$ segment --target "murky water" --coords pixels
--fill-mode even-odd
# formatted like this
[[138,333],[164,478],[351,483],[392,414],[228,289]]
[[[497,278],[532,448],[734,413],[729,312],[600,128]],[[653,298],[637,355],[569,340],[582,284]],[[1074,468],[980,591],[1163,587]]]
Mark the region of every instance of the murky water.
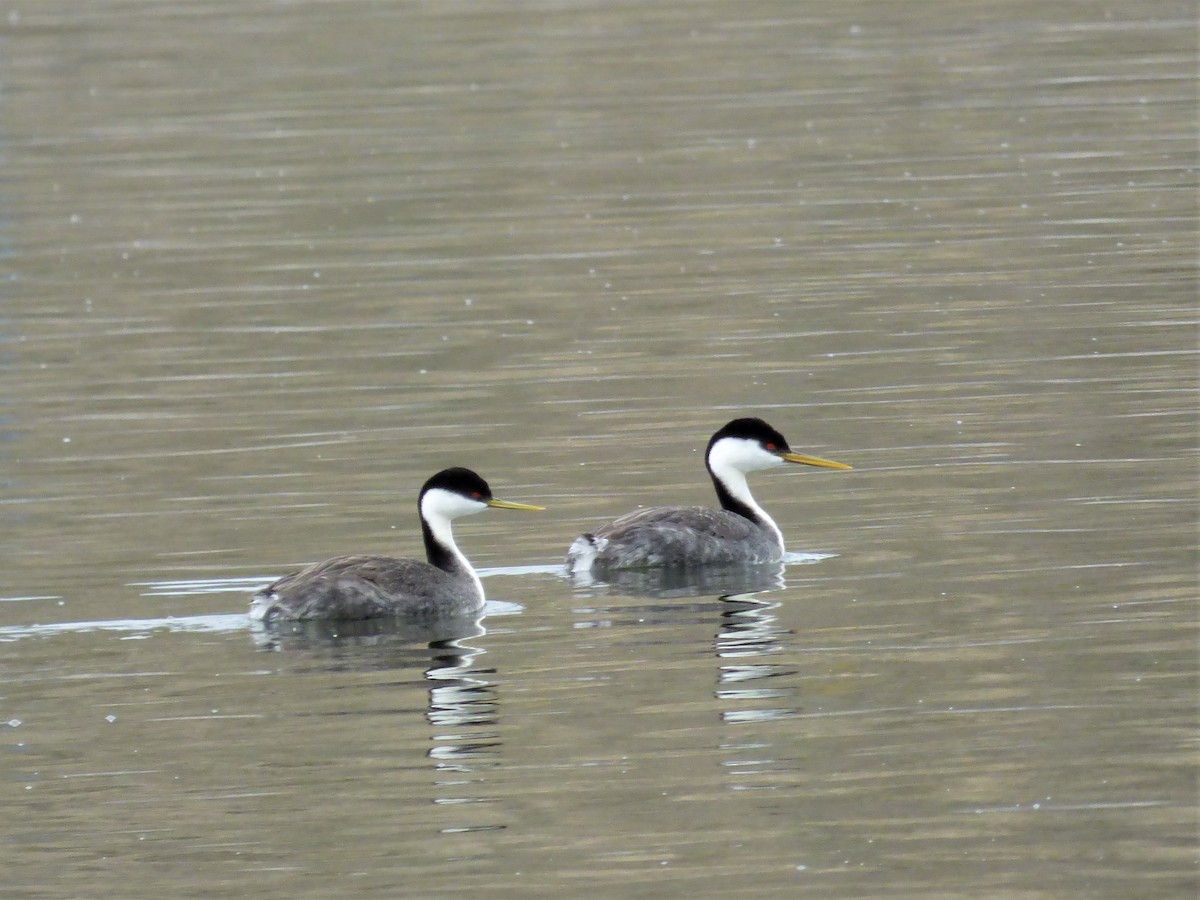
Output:
[[[1184,3],[891,3],[239,3],[43,2],[10,6],[0,30],[0,334],[0,673],[0,857],[7,896],[755,896],[1193,897],[1197,886],[1195,7]],[[778,471],[752,480],[795,555],[751,595],[729,596],[731,584],[569,584],[557,564],[574,534],[643,503],[710,501],[700,453],[713,429],[740,412],[765,416],[801,449],[854,464],[854,472]],[[255,632],[243,615],[248,589],[303,562],[350,551],[417,553],[415,490],[445,464],[472,465],[503,495],[549,506],[539,517],[490,512],[457,529],[491,596],[486,618],[417,634],[374,627]]]

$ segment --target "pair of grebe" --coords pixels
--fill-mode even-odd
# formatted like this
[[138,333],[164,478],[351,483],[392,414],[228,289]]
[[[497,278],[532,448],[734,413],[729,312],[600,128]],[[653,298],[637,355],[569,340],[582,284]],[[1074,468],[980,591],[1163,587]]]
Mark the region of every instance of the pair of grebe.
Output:
[[[495,499],[487,482],[468,468],[448,468],[431,477],[422,488],[417,502],[428,562],[377,556],[342,556],[307,567],[260,590],[252,601],[250,615],[257,620],[341,620],[404,616],[442,616],[470,614],[482,610],[485,596],[479,578],[453,539],[452,520],[491,508],[541,511],[543,507]],[[682,569],[701,567],[777,563],[784,558],[784,543],[778,526],[753,498],[745,474],[790,463],[844,470],[851,466],[793,452],[783,436],[760,418],[737,418],[711,436],[704,459],[721,507],[653,507],[632,512],[575,539],[566,553],[567,571],[577,573],[660,567]]]

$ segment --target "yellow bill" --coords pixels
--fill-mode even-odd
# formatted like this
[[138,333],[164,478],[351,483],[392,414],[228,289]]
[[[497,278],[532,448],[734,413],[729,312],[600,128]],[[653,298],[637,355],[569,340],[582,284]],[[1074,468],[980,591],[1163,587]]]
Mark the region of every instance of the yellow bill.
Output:
[[816,457],[801,454],[789,451],[778,453],[781,458],[787,462],[840,470],[851,470],[851,466],[841,463]]
[[491,508],[534,511],[545,511],[544,507],[516,502],[508,501],[492,498],[485,501],[486,505]]

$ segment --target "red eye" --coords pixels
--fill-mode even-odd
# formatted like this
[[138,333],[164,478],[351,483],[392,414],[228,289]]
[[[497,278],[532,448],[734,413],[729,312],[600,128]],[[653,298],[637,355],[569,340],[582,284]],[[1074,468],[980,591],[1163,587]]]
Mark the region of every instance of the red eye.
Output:
[[473,499],[482,499],[482,495],[480,492],[476,491],[471,494]]
[[766,449],[771,452],[777,451],[777,446],[773,443],[766,443]]

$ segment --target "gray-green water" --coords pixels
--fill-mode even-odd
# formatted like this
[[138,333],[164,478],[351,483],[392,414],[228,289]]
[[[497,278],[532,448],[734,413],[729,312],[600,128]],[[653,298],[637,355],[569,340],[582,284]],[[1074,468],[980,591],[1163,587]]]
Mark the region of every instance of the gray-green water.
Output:
[[[0,679],[0,861],[6,897],[708,897],[1193,897],[1197,886],[1195,7],[1188,3],[486,3],[51,2],[9,4],[0,26]],[[569,585],[556,568],[573,535],[640,504],[710,502],[700,451],[712,430],[739,413],[765,416],[798,447],[856,468],[763,473],[751,482],[797,554],[778,588],[745,600]],[[457,528],[493,600],[481,626],[444,634],[261,635],[244,619],[248,588],[305,562],[344,552],[419,553],[414,494],[427,475],[449,463],[476,467],[501,496],[547,505],[546,514],[488,513]]]

